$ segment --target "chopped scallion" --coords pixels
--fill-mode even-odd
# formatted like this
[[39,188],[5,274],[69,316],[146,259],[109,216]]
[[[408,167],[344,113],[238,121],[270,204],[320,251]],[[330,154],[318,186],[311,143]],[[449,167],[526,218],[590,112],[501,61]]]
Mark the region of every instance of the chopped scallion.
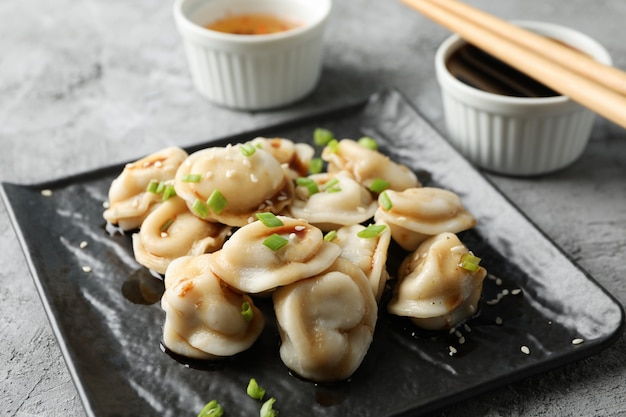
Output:
[[163,193],[166,187],[166,185],[164,181],[160,181],[158,185],[155,192],[158,194],[159,194]]
[[228,203],[227,199],[224,196],[219,190],[215,189],[211,194],[206,203],[211,210],[217,214],[221,213]]
[[174,221],[175,220],[170,218],[161,226],[160,231],[163,233],[167,232],[167,231],[171,225]]
[[241,313],[243,317],[247,322],[251,322],[254,317],[254,312],[249,302],[245,301],[244,301],[241,306]]
[[258,385],[257,381],[253,378],[251,378],[248,385],[247,390],[247,394],[252,398],[258,400],[262,400],[266,392],[265,390]]
[[278,414],[277,410],[273,409],[273,406],[275,402],[275,398],[271,398],[265,402],[262,406],[260,412],[260,417],[276,417]]
[[287,239],[282,236],[275,233],[270,236],[264,240],[263,244],[267,247],[274,251],[277,251],[283,247],[288,244],[288,239]]
[[471,272],[477,272],[480,267],[479,263],[480,265],[481,258],[479,258],[470,253],[466,253],[462,255],[460,264],[458,265],[462,268],[467,270]]
[[338,153],[339,149],[339,141],[338,141],[335,139],[334,139],[329,142],[328,142],[327,146],[328,150],[332,153]]
[[244,143],[246,144],[241,144],[240,149],[242,154],[247,157],[252,156],[256,151],[256,147],[251,143]]
[[392,202],[387,192],[383,190],[383,192],[379,194],[379,196],[378,200],[380,204],[387,211],[391,210],[393,206]]
[[199,217],[204,218],[208,215],[209,209],[209,208],[205,203],[198,199],[196,199],[192,205],[192,209]]
[[371,191],[375,193],[380,193],[389,187],[390,183],[380,178],[377,178],[372,181],[369,188],[370,190]]
[[153,180],[151,180],[147,186],[146,191],[153,193],[154,193],[158,192],[156,191],[159,185],[159,181]]
[[321,158],[317,157],[311,160],[309,166],[309,172],[312,174],[317,174],[322,172],[323,170],[323,166],[324,162]]
[[222,405],[218,404],[216,400],[212,400],[204,406],[198,415],[198,417],[219,417],[223,416],[224,412]]
[[326,190],[326,192],[331,193],[339,192],[342,191],[341,187],[337,186],[330,188]]
[[321,146],[327,145],[330,141],[334,139],[334,134],[330,130],[322,128],[316,128],[313,133],[313,138],[316,145]]
[[182,177],[182,181],[185,182],[197,183],[201,181],[202,177],[202,174],[187,174]]
[[372,138],[367,136],[362,136],[358,141],[359,144],[364,147],[371,150],[376,150],[378,149],[378,145],[376,141]]
[[166,201],[172,197],[176,195],[176,193],[175,189],[173,185],[170,185],[166,186],[162,196],[162,201]]
[[337,231],[335,230],[331,230],[324,236],[324,240],[328,242],[332,242],[337,236]]
[[382,224],[377,225],[375,224],[371,224],[364,229],[357,233],[357,236],[361,238],[374,238],[376,237],[386,229],[386,225]]
[[326,191],[327,190],[339,184],[339,179],[335,178],[334,178],[322,185],[322,190]]
[[296,185],[306,187],[308,191],[310,196],[319,192],[319,190],[318,186],[316,182],[310,178],[306,177],[299,177],[296,181]]
[[257,219],[261,221],[266,227],[276,227],[284,225],[284,223],[277,217],[272,213],[270,212],[266,212],[262,213],[257,213],[256,215]]

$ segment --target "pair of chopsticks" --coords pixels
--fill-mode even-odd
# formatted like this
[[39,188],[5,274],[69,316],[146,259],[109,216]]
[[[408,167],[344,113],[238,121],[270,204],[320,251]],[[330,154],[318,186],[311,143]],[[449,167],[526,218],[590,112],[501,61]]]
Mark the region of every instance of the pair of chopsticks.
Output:
[[468,42],[560,93],[621,126],[626,128],[626,74],[616,68],[602,64],[582,53],[562,45],[554,41],[524,29],[456,0],[401,0],[406,4],[437,23],[458,34]]

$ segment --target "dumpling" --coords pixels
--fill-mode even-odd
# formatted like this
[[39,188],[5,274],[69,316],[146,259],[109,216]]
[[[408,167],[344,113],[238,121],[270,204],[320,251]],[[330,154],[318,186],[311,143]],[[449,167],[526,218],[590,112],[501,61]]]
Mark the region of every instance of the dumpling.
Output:
[[[454,233],[443,233],[430,238],[421,244],[418,249],[404,260],[400,268],[393,298],[388,305],[388,310],[391,314],[409,317],[418,326],[425,329],[436,330],[448,329],[471,317],[476,313],[482,292],[483,282],[488,271],[478,265],[479,259],[474,257]],[[469,256],[470,261],[463,260]]]
[[148,190],[149,185],[153,182],[168,182],[173,180],[179,167],[188,155],[185,151],[177,147],[168,147],[131,163],[127,164],[119,176],[113,180],[108,193],[108,207],[103,214],[104,218],[109,222],[117,225],[124,230],[130,230],[138,228],[149,213],[156,205],[162,201],[162,195]]
[[220,249],[230,232],[231,228],[222,224],[209,222],[201,219],[190,212],[184,200],[175,196],[164,202],[147,216],[143,222],[139,231],[132,236],[135,259],[142,265],[163,275],[170,262],[179,257],[189,255],[198,255]]
[[430,187],[408,189],[401,192],[387,190],[378,196],[379,207],[375,214],[375,220],[384,222],[389,225],[393,239],[403,248],[408,251],[413,251],[425,240],[431,236],[444,232],[457,233],[472,228],[476,223],[476,219],[465,209],[459,196],[452,192],[445,189]]
[[[341,253],[340,247],[324,240],[322,231],[304,220],[281,216],[276,216],[282,225],[269,227],[259,220],[238,229],[226,242],[221,250],[214,253],[212,268],[217,276],[234,288],[247,293],[264,293],[280,286],[313,276],[328,268]],[[276,239],[286,244],[280,248],[267,246],[267,238]]]
[[284,166],[286,166],[291,174],[292,179],[307,175],[309,170],[310,164],[315,152],[314,148],[308,144],[304,143],[297,143],[285,138],[273,138],[257,137],[251,141],[251,144],[268,152],[278,160]]
[[196,359],[214,359],[231,356],[248,349],[257,339],[264,327],[265,322],[262,313],[254,304],[250,297],[237,293],[230,289],[213,274],[209,266],[211,254],[181,257],[172,262],[166,271],[165,282],[165,291],[161,301],[161,305],[166,314],[163,332],[163,343],[168,349],[177,354]]
[[377,318],[377,305],[367,279],[359,267],[340,257],[329,269],[314,277],[294,283],[276,290],[273,295],[273,302],[282,342],[279,355],[286,366],[301,377],[318,382],[340,381],[349,378],[361,364],[370,346]]
[[372,218],[378,206],[377,202],[366,188],[353,179],[347,171],[342,171],[335,174],[322,173],[301,178],[305,181],[314,182],[313,187],[319,191],[312,193],[306,185],[297,185],[296,190],[296,196],[287,210],[290,215],[297,218],[302,218],[324,231],[332,230],[345,225],[360,223]]
[[386,181],[389,189],[400,191],[409,188],[421,186],[415,174],[407,167],[393,161],[388,157],[377,151],[364,147],[354,140],[348,139],[342,139],[338,144],[337,148],[325,147],[322,153],[322,159],[328,162],[328,172],[332,173],[335,172],[345,170],[350,172],[358,182],[369,188],[373,181],[379,179]]
[[340,246],[342,250],[340,257],[349,260],[360,268],[367,276],[376,300],[379,301],[382,295],[389,277],[386,265],[388,250],[391,239],[390,229],[383,224],[377,224],[385,228],[379,233],[368,235],[362,237],[358,235],[367,228],[361,224],[356,225],[346,226],[339,228],[336,232],[336,237],[331,241]]
[[190,209],[201,218],[233,226],[242,226],[254,219],[254,213],[268,211],[278,213],[290,203],[293,195],[293,183],[278,161],[269,153],[250,144],[239,144],[232,146],[207,148],[191,154],[184,162],[176,173],[175,184],[176,193],[186,201]]

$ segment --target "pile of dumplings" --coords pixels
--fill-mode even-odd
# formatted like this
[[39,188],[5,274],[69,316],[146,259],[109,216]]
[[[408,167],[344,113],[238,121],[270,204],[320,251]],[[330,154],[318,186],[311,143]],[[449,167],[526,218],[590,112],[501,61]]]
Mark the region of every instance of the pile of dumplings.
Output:
[[[375,148],[353,139],[331,140],[316,158],[315,147],[283,138],[257,138],[245,143],[203,149],[190,154],[177,147],[166,148],[129,164],[111,184],[104,219],[131,234],[136,262],[164,276],[165,291],[160,302],[166,316],[163,331],[163,345],[177,354],[196,359],[217,359],[235,355],[251,347],[264,329],[266,318],[254,302],[261,297],[271,297],[281,339],[280,356],[285,365],[298,376],[317,382],[344,381],[358,369],[372,342],[383,292],[391,287],[391,298],[386,308],[391,314],[408,317],[419,327],[435,330],[449,329],[475,315],[486,271],[456,235],[477,223],[456,194],[440,188],[423,187],[409,168],[391,160]],[[392,239],[407,253],[399,271],[387,271],[387,256]]]

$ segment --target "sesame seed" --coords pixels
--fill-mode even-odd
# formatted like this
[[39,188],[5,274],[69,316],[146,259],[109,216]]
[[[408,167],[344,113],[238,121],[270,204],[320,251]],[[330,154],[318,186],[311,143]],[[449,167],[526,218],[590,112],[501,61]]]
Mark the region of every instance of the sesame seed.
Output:
[[584,339],[580,338],[577,338],[573,339],[571,343],[574,345],[578,345],[584,343]]
[[407,219],[407,218],[403,216],[400,216],[396,219],[401,222],[405,222]]
[[242,160],[244,165],[245,166],[249,168],[251,167],[251,163],[249,159],[247,158],[246,158]]
[[522,353],[527,354],[525,355],[530,355],[530,350],[528,346],[523,345],[520,349]]
[[290,233],[289,235],[289,239],[291,240],[295,240],[297,236],[295,233]]
[[88,273],[92,271],[92,268],[88,266],[83,266],[82,269],[84,272]]
[[465,251],[465,246],[463,245],[458,245],[453,247],[449,250],[453,253],[460,253]]
[[297,231],[302,231],[306,229],[306,227],[302,225],[297,225],[293,228]]
[[449,346],[449,355],[452,356],[457,353],[457,349],[455,347],[451,346]]
[[462,336],[458,339],[458,343],[460,344],[464,344],[466,340],[464,336]]
[[154,164],[155,167],[157,168],[161,168],[163,165],[162,161],[156,161]]
[[82,241],[79,246],[82,249],[86,248],[88,246],[88,242],[86,241]]
[[41,195],[46,197],[50,197],[52,195],[52,191],[49,189],[45,189],[41,190]]
[[284,201],[288,200],[288,196],[284,195],[279,195],[277,198],[277,200],[281,202]]
[[255,174],[250,174],[250,180],[254,183],[258,183],[258,179]]
[[226,171],[225,175],[227,178],[231,178],[236,175],[234,174],[236,173],[235,170],[230,169]]
[[204,175],[205,178],[207,179],[211,179],[213,176],[213,172],[211,171],[207,171]]
[[460,331],[456,330],[455,333],[456,336],[460,338],[461,336],[462,338],[462,333]]
[[496,324],[501,325],[503,322],[502,318],[500,317],[496,317],[495,322]]
[[161,232],[160,236],[162,237],[160,238],[165,238],[169,236],[167,232]]
[[511,292],[512,295],[517,295],[521,293],[523,291],[520,289],[513,289]]
[[501,278],[496,278],[495,282],[498,286],[502,285],[503,282]]
[[106,209],[110,208],[110,203],[108,201],[105,201],[102,203],[102,207]]
[[466,332],[471,332],[471,328],[468,324],[464,324],[464,328]]

